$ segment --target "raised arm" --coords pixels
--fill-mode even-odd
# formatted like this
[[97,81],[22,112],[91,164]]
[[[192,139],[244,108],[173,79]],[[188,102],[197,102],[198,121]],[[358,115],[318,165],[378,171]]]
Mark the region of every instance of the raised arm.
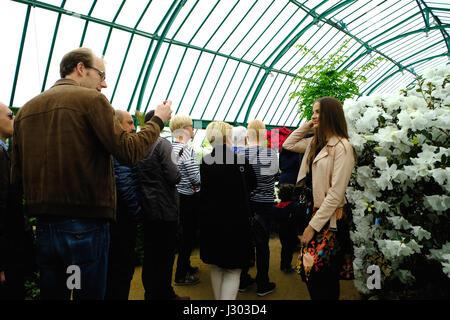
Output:
[[298,128],[291,133],[285,141],[283,145],[283,149],[299,153],[305,153],[306,149],[312,138],[305,138],[306,135],[313,133],[312,126],[312,122],[310,121],[304,123]]

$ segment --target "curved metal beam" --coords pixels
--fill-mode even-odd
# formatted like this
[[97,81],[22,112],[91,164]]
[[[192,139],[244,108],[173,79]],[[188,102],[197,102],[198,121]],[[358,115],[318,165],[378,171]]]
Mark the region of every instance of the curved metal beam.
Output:
[[[442,24],[439,18],[434,14],[432,9],[426,4],[424,0],[420,0],[425,8],[426,13],[431,15],[435,21],[437,25],[442,25]],[[445,42],[447,47],[447,51],[450,52],[450,39],[449,35],[446,31],[445,29],[442,29],[440,30]],[[426,22],[426,26],[429,27],[428,20]]]
[[[284,55],[296,42],[302,35],[319,21],[344,6],[350,3],[355,2],[355,0],[348,0],[344,1],[333,7],[324,11],[323,13],[319,15],[296,35],[289,41],[271,63],[269,67],[265,71],[265,72],[256,89],[252,97],[248,108],[243,122],[246,123],[248,120],[249,115],[252,108],[257,97],[269,74],[271,69]],[[242,104],[241,108],[236,116],[235,121],[236,122],[245,103],[247,99],[245,99]],[[297,26],[294,30],[298,28],[308,16],[305,17]],[[285,42],[291,36],[293,32],[292,32],[282,41]],[[317,13],[313,13],[315,8],[324,3],[324,1],[309,12],[315,14]],[[271,56],[279,49],[277,48],[267,59],[271,58]],[[250,92],[255,82],[253,82],[248,92]],[[256,80],[261,70],[260,69],[255,79]]]
[[[409,59],[438,45],[441,44],[441,41],[439,41],[427,47],[426,47],[419,51],[414,53],[414,54],[408,56],[401,60],[400,62],[405,61]],[[369,90],[372,86],[377,85],[378,81],[384,77],[387,74],[395,67],[393,65],[391,68],[382,75],[365,89],[361,93],[361,95],[364,95],[365,92]],[[403,70],[399,70],[397,71],[401,71]]]
[[[438,58],[448,56],[450,57],[450,53],[447,53],[449,52],[438,55],[437,55],[419,60],[412,63],[406,66],[408,67],[412,66],[416,64],[432,60]],[[392,73],[384,78],[375,86],[368,92],[368,96],[384,82],[399,72],[403,71],[401,70],[396,70],[396,71]]]
[[[186,2],[188,0],[179,0],[173,2],[169,10],[171,12],[176,4],[176,8],[170,17],[157,43],[154,51],[151,58],[145,75],[143,81],[137,103],[136,110],[139,111],[143,98],[148,80],[151,71],[154,63],[158,54],[160,48],[172,24],[179,12]],[[132,101],[131,99],[128,109],[129,110],[131,106]],[[149,52],[151,47],[153,45],[150,45]],[[138,84],[139,80],[137,83]]]
[[[450,24],[445,24],[443,25],[426,28],[416,30],[399,35],[396,36],[392,38],[382,42],[374,46],[373,48],[376,49],[385,45],[393,41],[418,33],[427,32],[433,30],[439,30],[443,29],[450,28]],[[369,53],[370,53],[367,49],[366,51],[362,53],[358,56],[355,59],[345,66],[347,68],[354,64],[357,61],[363,57],[364,57]]]

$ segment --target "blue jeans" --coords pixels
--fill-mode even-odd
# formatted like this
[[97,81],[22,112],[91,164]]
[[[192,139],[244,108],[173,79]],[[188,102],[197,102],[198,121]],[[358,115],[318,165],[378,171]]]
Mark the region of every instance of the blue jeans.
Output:
[[[104,300],[106,285],[109,247],[110,241],[109,224],[106,220],[55,218],[38,218],[36,228],[36,258],[40,273],[40,295],[42,300],[70,300],[71,290],[68,285],[77,283],[75,279],[79,279],[80,288],[73,288],[73,300]],[[79,266],[79,277],[75,278],[78,272],[68,269],[71,265]]]

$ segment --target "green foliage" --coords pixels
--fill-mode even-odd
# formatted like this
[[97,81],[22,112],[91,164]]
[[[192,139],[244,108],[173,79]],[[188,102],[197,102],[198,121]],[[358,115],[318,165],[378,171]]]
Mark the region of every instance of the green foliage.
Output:
[[40,296],[40,291],[38,283],[39,283],[39,272],[35,272],[31,277],[26,279],[25,282],[25,296],[33,300],[39,300]]
[[357,95],[360,95],[358,82],[366,83],[367,79],[363,74],[375,67],[382,61],[387,60],[381,57],[374,58],[356,69],[350,70],[345,69],[337,70],[349,56],[344,55],[344,49],[347,49],[347,45],[350,39],[346,39],[341,45],[336,52],[329,55],[328,59],[324,60],[317,57],[317,53],[302,45],[298,45],[299,51],[305,55],[312,55],[312,60],[318,60],[316,64],[311,63],[302,67],[295,77],[290,82],[294,84],[298,82],[300,90],[289,93],[289,99],[299,98],[298,101],[299,113],[301,117],[310,120],[312,115],[312,104],[319,98],[326,96],[331,96],[336,98],[342,102],[346,99],[351,98]]
[[141,112],[136,110],[135,115],[135,116],[137,123],[138,126],[141,127],[145,124],[145,113]]

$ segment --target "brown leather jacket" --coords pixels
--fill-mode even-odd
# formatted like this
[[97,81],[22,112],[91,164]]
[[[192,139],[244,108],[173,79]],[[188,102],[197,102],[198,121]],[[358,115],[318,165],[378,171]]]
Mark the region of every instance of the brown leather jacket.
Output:
[[82,87],[71,79],[59,79],[53,87],[32,99],[19,110],[14,123],[14,133],[11,154],[11,184],[22,184],[29,216],[53,216],[69,218],[80,218],[115,219],[116,195],[112,155],[123,165],[134,165],[146,155],[158,137],[164,125],[161,119],[155,116],[137,134],[130,134],[123,130],[118,121],[114,119],[114,110],[104,95],[95,90]]

